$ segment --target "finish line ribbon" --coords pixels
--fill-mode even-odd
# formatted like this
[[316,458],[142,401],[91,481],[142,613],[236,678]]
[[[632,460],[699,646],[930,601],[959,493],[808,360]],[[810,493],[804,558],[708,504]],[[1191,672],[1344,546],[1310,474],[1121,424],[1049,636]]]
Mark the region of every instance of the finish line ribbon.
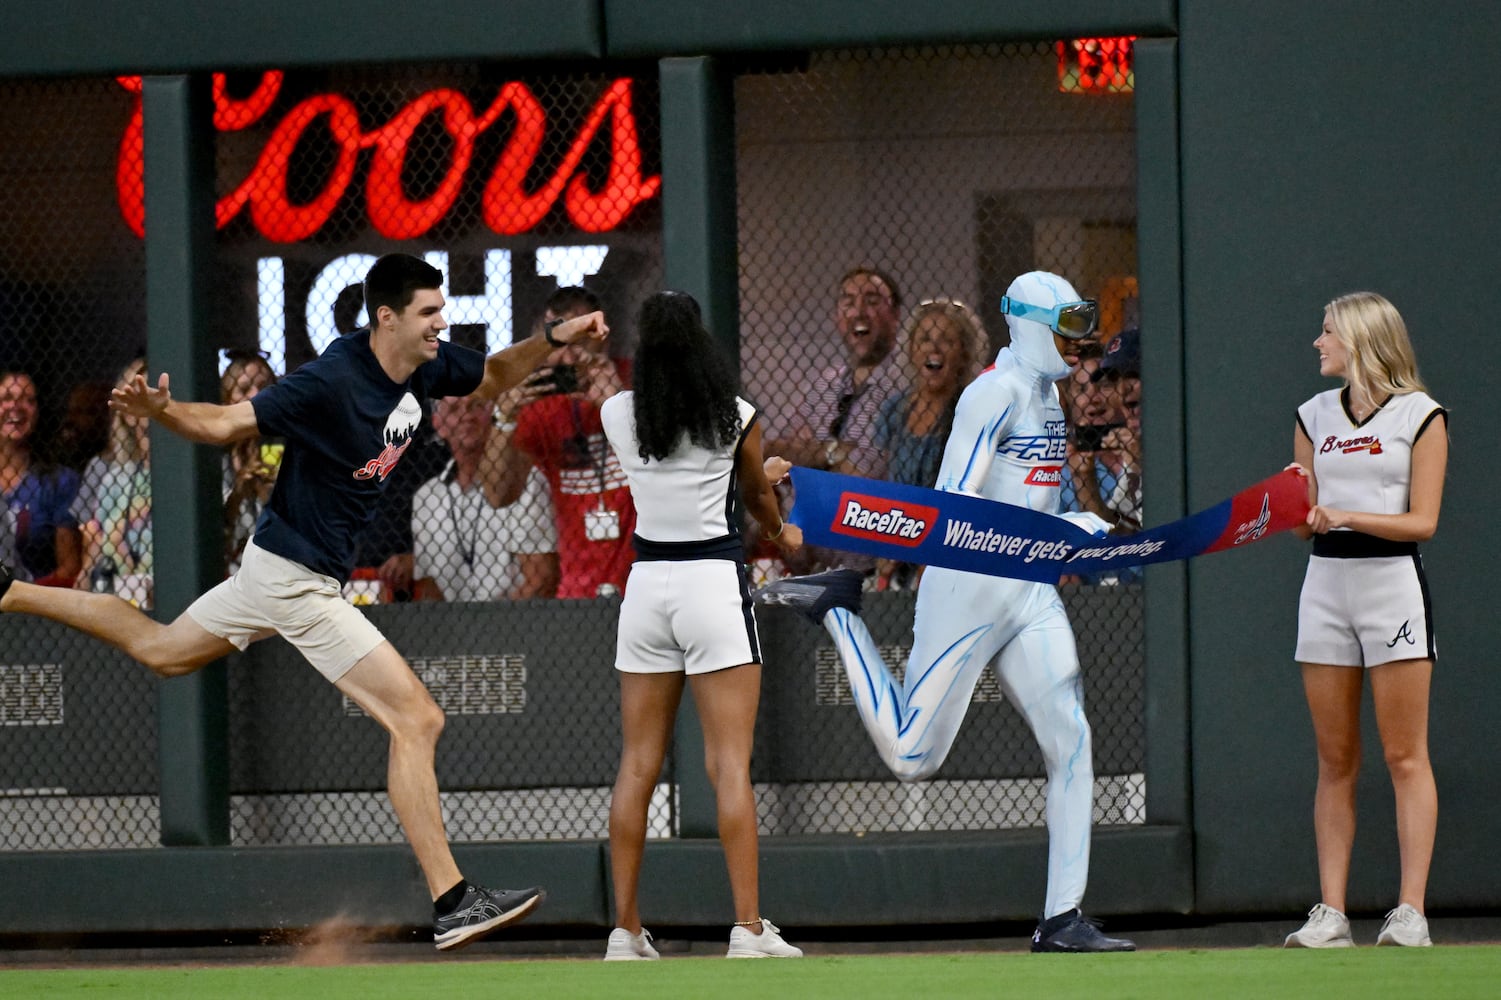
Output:
[[795,467],[791,473],[797,497],[789,520],[803,529],[804,543],[922,565],[932,565],[995,576],[1054,583],[1064,574],[1080,574],[1181,559],[1244,545],[1304,523],[1309,509],[1305,479],[1288,469],[1243,490],[1215,506],[1180,520],[1127,536],[1096,537],[1066,520],[1018,506],[970,496]]

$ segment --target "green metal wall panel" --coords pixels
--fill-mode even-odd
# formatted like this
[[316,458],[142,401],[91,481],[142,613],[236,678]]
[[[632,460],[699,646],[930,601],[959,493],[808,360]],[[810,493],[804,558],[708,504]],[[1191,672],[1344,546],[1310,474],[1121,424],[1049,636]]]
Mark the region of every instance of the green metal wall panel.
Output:
[[600,8],[596,0],[453,0],[418,6],[383,0],[353,5],[332,0],[275,1],[260,3],[206,4],[183,0],[135,0],[126,4],[86,0],[55,4],[45,0],[9,0],[0,7],[0,76],[64,74],[157,73],[263,67],[444,60],[588,57],[602,54]]
[[[1301,3],[1294,0],[1189,0],[1182,5],[1180,48],[1188,492],[1195,509],[1291,461],[1295,406],[1334,383],[1318,376],[1314,349],[1325,301],[1356,288],[1380,290],[1404,312],[1429,389],[1454,412],[1450,467],[1438,537],[1423,550],[1435,607],[1439,650],[1431,712],[1432,753],[1440,797],[1439,834],[1428,899],[1431,908],[1494,905],[1501,896],[1501,870],[1489,849],[1501,836],[1501,802],[1494,793],[1491,708],[1501,697],[1490,631],[1472,611],[1494,589],[1493,572],[1474,539],[1485,537],[1501,482],[1501,467],[1470,444],[1491,404],[1494,363],[1485,344],[1501,302],[1493,278],[1501,262],[1493,166],[1501,146],[1494,94],[1472,71],[1486,64],[1501,23],[1501,8],[1455,3]],[[1313,737],[1293,652],[1305,547],[1288,538],[1190,564],[1194,816],[1200,911],[1302,911],[1319,898],[1311,815],[1316,772]],[[1350,907],[1380,912],[1395,904],[1398,867],[1391,792],[1373,720],[1367,710]]]
[[614,56],[820,48],[936,42],[960,42],[1128,34],[1163,35],[1174,33],[1177,0],[1066,0],[1046,4],[1018,1],[977,3],[970,0],[939,0],[921,5],[899,0],[843,0],[809,3],[796,0],[756,0],[726,5],[677,0],[647,4],[626,0],[604,0],[610,54]]

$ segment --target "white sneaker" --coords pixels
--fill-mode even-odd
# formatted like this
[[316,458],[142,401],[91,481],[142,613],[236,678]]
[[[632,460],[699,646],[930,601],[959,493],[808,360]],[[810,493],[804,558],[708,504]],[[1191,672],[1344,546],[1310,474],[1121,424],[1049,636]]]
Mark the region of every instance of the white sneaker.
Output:
[[639,934],[631,934],[627,929],[618,927],[613,929],[608,939],[607,950],[604,961],[644,960],[654,960],[660,957],[658,951],[651,945],[652,935],[644,927]]
[[1426,917],[1409,904],[1401,904],[1386,915],[1386,920],[1378,936],[1377,942],[1378,946],[1432,947]]
[[803,956],[803,951],[786,943],[779,935],[779,929],[767,919],[761,918],[762,933],[758,935],[751,932],[749,928],[735,925],[731,930],[729,948],[727,954],[727,958],[795,958]]
[[1325,948],[1354,947],[1349,921],[1343,913],[1319,902],[1309,912],[1309,918],[1302,928],[1286,937],[1284,947]]

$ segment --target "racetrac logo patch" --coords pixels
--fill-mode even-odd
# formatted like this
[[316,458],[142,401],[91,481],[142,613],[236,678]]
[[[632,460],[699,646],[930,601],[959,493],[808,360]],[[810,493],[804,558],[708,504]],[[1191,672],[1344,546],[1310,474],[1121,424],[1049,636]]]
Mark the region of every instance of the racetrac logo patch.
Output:
[[1026,484],[1032,486],[1043,486],[1060,487],[1062,482],[1062,466],[1037,466],[1032,468],[1025,479]]
[[829,527],[832,533],[858,538],[881,541],[906,547],[917,547],[923,542],[938,517],[938,510],[932,507],[906,503],[860,493],[845,492],[841,495],[835,518]]

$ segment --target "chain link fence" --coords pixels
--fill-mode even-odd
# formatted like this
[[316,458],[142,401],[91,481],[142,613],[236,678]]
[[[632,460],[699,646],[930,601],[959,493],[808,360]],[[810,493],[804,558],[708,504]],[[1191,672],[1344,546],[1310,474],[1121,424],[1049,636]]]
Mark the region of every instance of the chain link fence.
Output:
[[[662,281],[658,99],[654,66],[616,74],[515,73],[503,66],[457,65],[228,73],[215,79],[217,237],[211,334],[222,351],[223,400],[247,398],[369,323],[358,284],[379,253],[417,253],[443,271],[451,339],[489,352],[532,332],[545,316],[602,307],[614,330],[607,356],[557,352],[534,384],[491,407],[453,398],[424,410],[361,549],[348,591],[409,659],[449,716],[437,766],[452,840],[603,838],[619,740],[613,639],[635,513],[597,422],[597,400],[629,380],[634,310]],[[1135,326],[1135,143],[1130,92],[1071,93],[1052,44],[813,53],[802,65],[741,77],[736,84],[742,371],[772,437],[792,437],[814,375],[848,357],[835,317],[845,273],[860,266],[885,273],[903,298],[893,322],[893,400],[916,384],[924,313],[967,322],[966,380],[1006,339],[995,304],[1013,276],[1035,267],[1058,271],[1103,305],[1108,338]],[[36,578],[114,592],[149,609],[153,569],[147,439],[102,403],[145,346],[139,85],[130,79],[0,83],[0,123],[15,140],[0,151],[0,365],[29,375],[36,408],[32,440],[68,495],[52,563],[8,550]],[[823,634],[795,620],[763,618],[766,678],[753,770],[766,834],[1015,828],[1042,824],[1042,764],[1030,734],[988,675],[940,779],[914,787],[892,782],[870,747]],[[158,842],[155,680],[127,658],[61,627],[4,617],[0,623],[0,850],[155,846]],[[385,799],[386,735],[276,638],[229,660],[231,839],[234,844],[399,843],[403,836]],[[1141,581],[1124,576],[1067,581],[1063,589],[1077,633],[1095,742],[1100,823],[1143,822]],[[1139,376],[1116,364],[1117,374],[1064,384],[1078,470],[1072,504],[1140,519]],[[282,443],[260,439],[225,453],[224,559],[231,569],[276,478]],[[869,621],[895,664],[906,659],[915,567],[873,567]],[[478,491],[477,458],[497,434],[513,468],[508,506],[492,509]],[[677,832],[672,762],[650,810],[653,836]],[[584,515],[602,505],[619,519],[615,538],[588,532]],[[793,571],[759,549],[750,554],[762,579]],[[16,451],[6,430],[7,494],[16,513]],[[26,408],[26,387],[0,383],[0,407]],[[858,441],[882,473],[891,460],[874,438]],[[21,544],[13,516],[0,545]]]

